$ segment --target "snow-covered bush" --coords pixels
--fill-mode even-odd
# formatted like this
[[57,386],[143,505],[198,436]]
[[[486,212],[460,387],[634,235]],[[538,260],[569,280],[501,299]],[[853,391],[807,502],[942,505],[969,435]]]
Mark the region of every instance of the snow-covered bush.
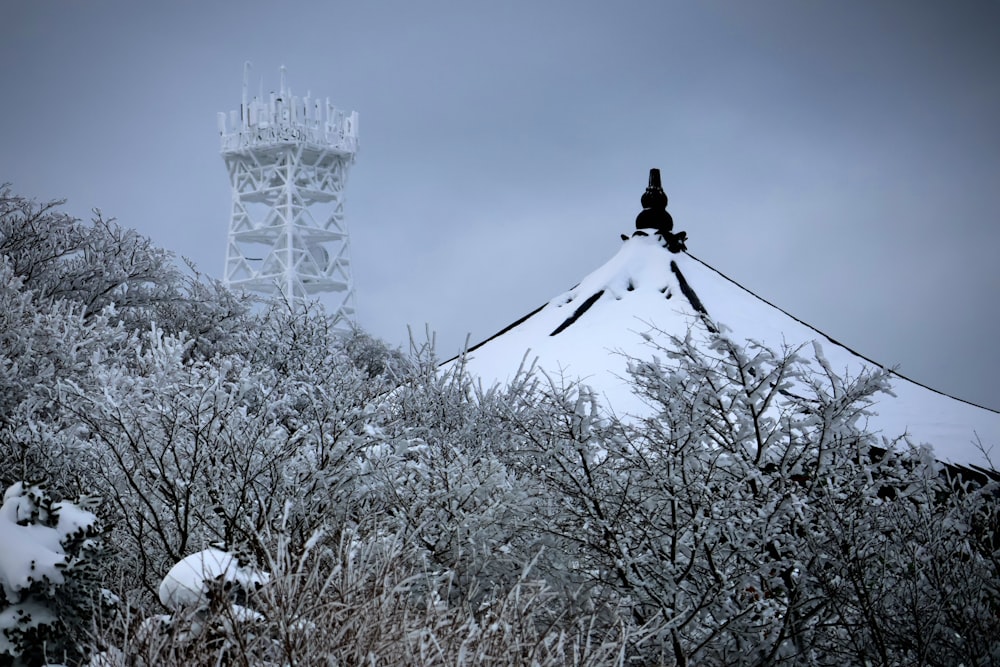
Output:
[[78,659],[82,654],[90,629],[90,619],[98,596],[97,562],[102,550],[99,525],[93,510],[96,503],[89,498],[56,502],[40,484],[17,483],[6,489],[0,509],[0,665],[42,665],[49,659]]
[[175,611],[191,609],[201,612],[207,612],[221,605],[240,606],[254,592],[267,582],[267,574],[247,565],[241,565],[237,557],[231,553],[214,548],[209,548],[186,557],[173,566],[159,585],[159,599],[164,606]]
[[[90,384],[61,383],[63,400],[99,464],[94,469],[95,482],[106,498],[116,541],[134,562],[125,575],[131,587],[145,590],[151,599],[164,571],[193,550],[212,544],[240,545],[261,554],[256,538],[290,501],[295,511],[290,530],[305,540],[317,525],[346,525],[365,503],[377,503],[382,497],[365,489],[366,477],[359,473],[363,455],[382,417],[374,399],[383,392],[382,381],[345,362],[323,316],[307,317],[295,312],[266,311],[246,333],[246,353],[218,356],[207,362],[189,357],[190,339],[151,327],[146,333],[130,335],[118,358],[94,369]],[[303,349],[291,355],[284,344],[288,339]],[[269,346],[276,348],[273,355],[261,353]]]
[[188,356],[203,359],[225,352],[246,308],[236,302],[236,297],[215,283],[180,274],[168,254],[140,235],[99,216],[89,225],[58,211],[58,202],[39,204],[16,195],[6,186],[0,188],[0,432],[0,484],[9,485],[20,479],[45,478],[56,493],[75,495],[88,489],[86,483],[95,463],[74,433],[76,420],[65,412],[67,398],[58,385],[70,384],[88,390],[95,387],[94,371],[124,356],[131,339],[149,330],[151,321],[168,334],[185,335]]
[[526,564],[541,545],[536,536],[525,530],[535,501],[530,478],[519,478],[516,470],[503,460],[512,442],[510,430],[501,422],[510,404],[521,402],[517,391],[490,390],[481,392],[471,380],[458,372],[439,372],[430,357],[423,358],[407,382],[392,394],[394,421],[387,426],[392,454],[365,459],[372,477],[391,493],[392,513],[399,526],[423,551],[427,562],[455,574],[448,591],[454,596],[473,600],[490,596],[492,587],[504,588],[518,581]]
[[[531,577],[529,563],[517,581],[478,604],[473,614],[469,601],[452,595],[453,573],[429,568],[417,558],[420,551],[393,534],[365,535],[343,533],[334,544],[319,533],[296,555],[287,536],[279,536],[269,557],[270,575],[238,566],[232,554],[214,549],[194,554],[175,566],[160,588],[171,613],[152,616],[118,631],[107,627],[101,641],[107,647],[90,662],[90,667],[213,665],[342,665],[346,664],[437,665],[479,665],[598,666],[616,664],[622,641],[620,630],[611,636],[599,636],[589,622],[567,623],[565,627],[550,622],[562,604],[544,582]],[[233,594],[253,589],[251,596]]]
[[253,608],[258,590],[268,581],[268,575],[251,566],[241,564],[234,554],[215,548],[210,548],[185,557],[171,568],[159,586],[159,600],[171,613],[148,616],[137,624],[130,624],[128,618],[119,617],[117,631],[100,636],[100,644],[105,648],[91,659],[91,667],[117,667],[127,665],[230,664],[237,655],[236,663],[247,664],[247,658],[261,658],[255,652],[261,641],[254,635],[266,619]]
[[173,266],[171,254],[136,232],[105,219],[97,211],[91,224],[86,224],[60,211],[58,201],[40,204],[13,194],[8,185],[0,188],[0,255],[8,259],[16,276],[43,301],[65,300],[81,305],[86,315],[96,314],[113,304],[123,319],[138,325],[151,307],[180,297],[180,272]]
[[64,420],[59,394],[59,382],[79,382],[86,385],[92,368],[113,351],[124,333],[103,315],[85,318],[82,305],[64,301],[50,303],[41,301],[35,293],[25,288],[22,280],[14,275],[8,258],[0,256],[0,486],[10,485],[21,479],[45,478],[53,489],[60,493],[78,494],[82,489],[72,487],[73,477],[79,479],[88,462],[87,452],[73,449],[67,430],[70,425]]

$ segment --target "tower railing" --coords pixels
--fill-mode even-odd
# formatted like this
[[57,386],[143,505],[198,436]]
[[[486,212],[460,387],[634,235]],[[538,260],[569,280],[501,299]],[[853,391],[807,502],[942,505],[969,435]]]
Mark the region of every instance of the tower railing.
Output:
[[255,147],[300,142],[346,154],[354,154],[357,150],[358,136],[358,112],[347,113],[333,106],[328,99],[324,103],[307,95],[301,99],[283,90],[277,95],[272,92],[267,100],[256,97],[250,101],[244,101],[240,109],[218,114],[218,121],[223,153],[236,152]]
[[345,131],[298,124],[283,124],[277,125],[261,126],[244,129],[221,136],[223,154],[240,152],[252,148],[291,143],[302,143],[314,147],[345,154],[353,154],[357,152],[358,138]]

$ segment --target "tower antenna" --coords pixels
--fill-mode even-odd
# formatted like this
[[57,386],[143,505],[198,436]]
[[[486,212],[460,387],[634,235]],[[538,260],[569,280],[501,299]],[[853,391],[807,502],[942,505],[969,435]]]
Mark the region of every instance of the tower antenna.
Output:
[[251,61],[245,61],[244,65],[242,91],[241,102],[241,127],[247,127],[249,119],[248,116],[248,82],[249,72],[251,68]]

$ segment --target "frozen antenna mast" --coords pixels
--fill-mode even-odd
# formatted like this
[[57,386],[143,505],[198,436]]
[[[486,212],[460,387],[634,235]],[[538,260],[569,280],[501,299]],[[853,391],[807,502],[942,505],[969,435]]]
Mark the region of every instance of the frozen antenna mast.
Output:
[[343,201],[347,172],[357,153],[358,115],[338,110],[327,100],[293,96],[285,84],[285,67],[281,68],[280,91],[248,99],[247,87],[249,65],[245,63],[241,109],[218,115],[222,151],[232,185],[232,206],[224,280],[228,285],[272,295],[281,295],[296,304],[322,293],[335,293],[334,314],[341,329],[351,328],[354,318],[354,290],[350,267],[348,231],[344,220]]

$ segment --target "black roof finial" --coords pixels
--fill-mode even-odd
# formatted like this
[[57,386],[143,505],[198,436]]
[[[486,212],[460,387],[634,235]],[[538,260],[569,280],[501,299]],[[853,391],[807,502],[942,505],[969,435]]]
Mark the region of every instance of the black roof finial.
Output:
[[652,168],[649,174],[649,184],[641,198],[641,202],[643,209],[636,218],[636,229],[656,229],[662,231],[671,232],[673,225],[672,217],[666,210],[668,198],[662,187],[659,169]]
[[668,249],[672,252],[679,252],[685,249],[686,232],[672,233],[673,223],[672,217],[666,210],[668,198],[662,187],[659,169],[651,168],[649,174],[649,184],[641,198],[642,211],[637,216],[635,225],[637,230],[648,229],[655,229],[664,240]]

